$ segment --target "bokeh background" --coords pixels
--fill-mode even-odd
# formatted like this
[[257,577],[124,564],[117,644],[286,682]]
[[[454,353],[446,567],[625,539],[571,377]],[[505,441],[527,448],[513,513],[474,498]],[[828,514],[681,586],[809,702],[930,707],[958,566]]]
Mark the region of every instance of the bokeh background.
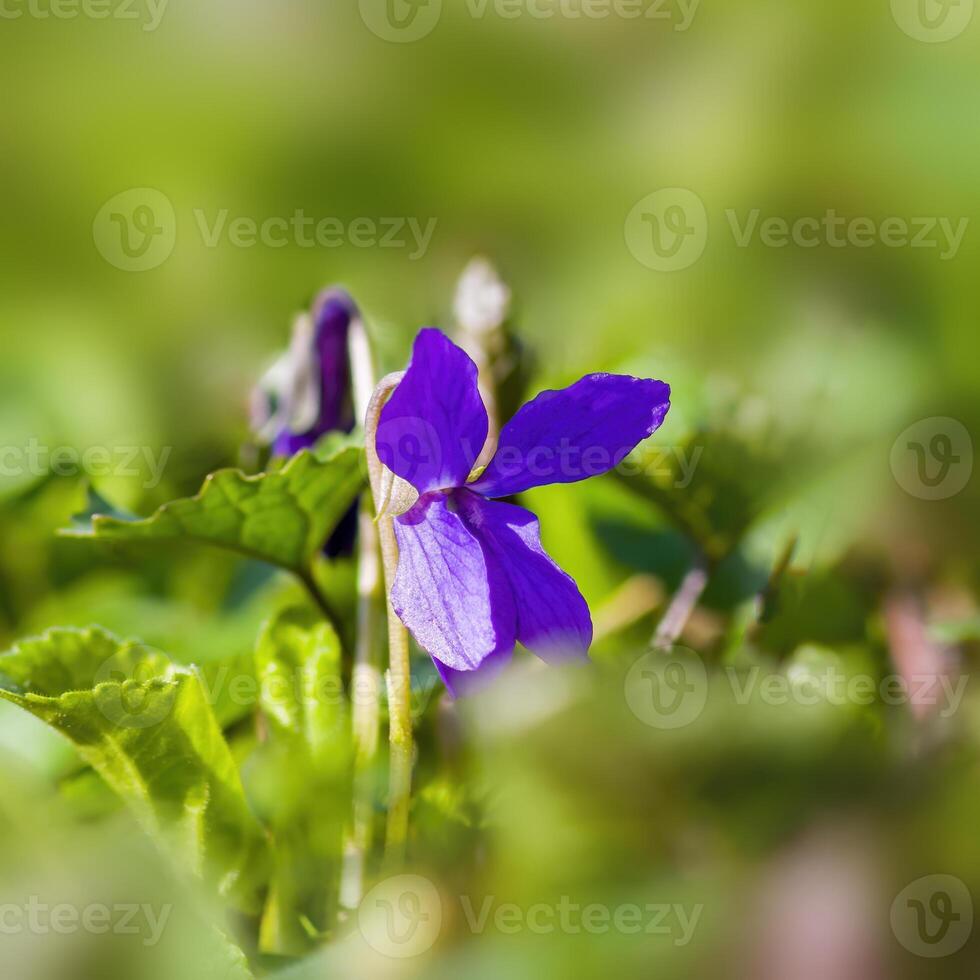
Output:
[[[661,378],[673,384],[673,411],[651,444],[647,473],[531,492],[548,548],[579,582],[597,618],[594,674],[521,672],[477,701],[450,708],[436,696],[425,702],[413,857],[418,873],[441,889],[445,914],[437,943],[418,957],[386,958],[345,939],[300,964],[256,955],[252,969],[298,977],[360,975],[670,976],[835,977],[974,975],[980,939],[972,934],[973,908],[948,881],[912,893],[958,948],[922,940],[892,908],[913,881],[944,874],[980,898],[980,693],[970,678],[978,652],[978,495],[970,436],[980,431],[980,142],[980,31],[972,3],[719,2],[644,4],[638,20],[620,15],[630,4],[482,5],[457,1],[394,9],[427,35],[409,41],[384,19],[384,4],[208,0],[109,6],[110,16],[6,0],[0,26],[0,257],[0,529],[0,636],[3,647],[50,626],[99,624],[196,663],[248,658],[259,623],[288,586],[214,553],[141,553],[55,537],[93,488],[116,507],[138,514],[193,491],[218,466],[247,466],[249,388],[287,339],[291,318],[324,284],[343,283],[362,304],[381,367],[399,369],[419,325],[451,327],[454,282],[473,254],[489,255],[511,287],[526,395],[603,369]],[[209,976],[212,910],[204,912],[62,741],[6,703],[0,713],[0,897],[86,902],[97,894],[176,903],[163,942],[151,950],[116,937],[0,935],[16,977]],[[707,668],[707,707],[687,724],[671,729],[629,707],[630,675],[671,595],[698,554],[708,557],[712,579],[681,640]],[[472,930],[459,900],[500,904],[665,905],[699,916],[688,942],[671,911],[666,933]],[[797,682],[826,670],[874,678],[924,675],[965,683],[956,706],[735,699],[730,671]],[[830,211],[879,229],[887,218],[929,230],[915,247],[873,232],[862,242],[739,246],[731,220],[821,218]],[[132,271],[97,219],[107,202],[135,188],[152,188],[170,204],[152,215],[170,254],[151,267]],[[704,253],[682,268],[665,269],[629,223],[636,205],[662,189],[680,189]],[[53,474],[24,462],[31,443],[49,448],[134,447],[166,462],[159,483],[139,472]],[[344,243],[237,246],[226,230],[212,248],[201,224],[294,216],[339,220]],[[364,243],[354,224],[397,219],[401,246]],[[258,808],[268,788],[243,736],[240,757]],[[413,241],[407,221],[435,228],[423,249]],[[956,247],[945,247],[940,218],[964,230]]]

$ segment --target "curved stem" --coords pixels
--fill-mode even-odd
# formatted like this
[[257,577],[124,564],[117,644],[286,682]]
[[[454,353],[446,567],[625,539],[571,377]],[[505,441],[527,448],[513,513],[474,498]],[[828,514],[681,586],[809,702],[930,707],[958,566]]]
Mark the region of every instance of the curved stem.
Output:
[[371,852],[374,838],[374,803],[376,780],[376,763],[379,743],[381,676],[377,649],[380,645],[380,606],[382,595],[378,537],[370,501],[364,500],[360,506],[358,532],[359,537],[357,633],[354,664],[351,676],[350,689],[354,770],[352,827],[346,843],[341,901],[345,907],[356,908],[363,897],[367,859]]
[[340,618],[317,584],[311,567],[298,570],[296,574],[317,607],[337,633],[338,637],[343,636]]
[[[385,583],[389,646],[389,667],[386,677],[389,706],[389,803],[385,845],[386,859],[393,864],[398,863],[404,853],[407,838],[413,755],[413,739],[411,713],[411,686],[408,633],[391,606],[390,596],[397,568],[398,552],[392,517],[383,512],[377,519]],[[376,511],[384,506],[384,469],[377,455],[375,443],[381,410],[405,374],[400,372],[384,377],[375,390],[366,413],[365,436],[368,470]]]
[[700,554],[685,576],[662,618],[651,641],[651,649],[667,652],[679,638],[708,582],[708,564]]

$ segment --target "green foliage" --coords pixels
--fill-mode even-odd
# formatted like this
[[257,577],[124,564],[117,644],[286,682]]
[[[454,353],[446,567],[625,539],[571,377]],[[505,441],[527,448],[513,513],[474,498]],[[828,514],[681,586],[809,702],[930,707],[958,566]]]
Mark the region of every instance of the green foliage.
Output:
[[260,705],[269,724],[270,735],[302,753],[319,768],[331,759],[331,752],[338,739],[345,735],[348,722],[340,669],[340,643],[333,628],[305,609],[288,609],[264,625],[256,646],[255,669],[260,686]]
[[[827,956],[854,951],[838,973],[922,976],[969,974],[978,944],[937,960],[908,956],[889,928],[889,902],[910,880],[947,871],[980,896],[980,693],[973,670],[980,661],[980,479],[947,501],[918,500],[892,478],[888,450],[910,423],[948,415],[980,434],[980,282],[977,24],[942,45],[908,36],[917,3],[644,3],[652,18],[556,18],[471,16],[452,3],[424,41],[396,46],[375,37],[353,3],[237,6],[232,30],[211,4],[154,4],[163,20],[52,19],[26,14],[0,31],[0,66],[18,100],[5,118],[0,465],[0,649],[54,625],[100,623],[176,658],[80,628],[1,656],[0,751],[0,889],[4,903],[53,879],[51,902],[65,901],[59,871],[76,880],[86,902],[128,858],[132,827],[107,786],[111,782],[157,839],[183,834],[187,861],[245,881],[231,856],[242,838],[272,838],[271,894],[247,903],[253,918],[186,903],[204,931],[232,931],[253,964],[295,979],[413,973],[442,977],[789,975],[816,921]],[[351,916],[349,936],[295,966],[262,956],[301,953],[332,928],[340,816],[346,808],[347,709],[305,701],[304,689],[336,679],[334,638],[310,613],[271,614],[298,599],[287,576],[274,575],[275,598],[243,588],[239,572],[305,571],[360,477],[332,484],[318,452],[258,478],[221,470],[198,498],[157,506],[196,491],[204,475],[239,459],[247,381],[285,337],[287,311],[329,280],[351,283],[363,308],[380,373],[401,368],[418,324],[451,325],[452,282],[470,246],[490,249],[513,289],[520,344],[505,352],[513,370],[497,399],[502,422],[533,392],[603,369],[668,380],[674,407],[648,446],[651,472],[534,490],[521,501],[539,514],[546,547],[577,580],[602,631],[592,666],[571,676],[540,669],[472,701],[433,700],[418,725],[409,866],[446,891],[446,917],[431,956],[374,964]],[[896,588],[915,594],[924,636],[970,681],[955,713],[917,717],[907,706],[768,704],[764,684],[836,671],[873,677],[896,673],[884,610]],[[709,691],[703,715],[676,730],[651,727],[624,703],[626,678],[698,549],[712,557],[712,579],[680,641],[704,658]],[[568,895],[583,906],[671,902],[706,908],[691,944],[670,935],[497,933],[468,930],[458,896],[530,908]],[[25,963],[0,935],[0,974],[166,980],[223,977],[224,959],[175,918],[167,937],[186,950],[180,968],[157,971],[142,957],[116,964],[112,937],[87,936],[78,956],[59,960],[53,936]],[[766,247],[757,232],[772,219],[820,218],[830,208],[849,219],[970,218],[960,254],[887,244]],[[127,275],[93,245],[92,220],[103,201],[141,183],[167,194],[179,219],[174,254],[159,268]],[[680,185],[701,198],[709,217],[707,249],[692,267],[665,274],[637,261],[622,237],[625,215],[651,190]],[[84,505],[80,475],[44,475],[13,449],[44,445],[154,450],[98,473],[81,546],[51,533]],[[301,210],[308,222],[342,220],[349,232],[333,247],[239,245],[232,227]],[[365,244],[358,231],[371,215],[427,215],[440,218],[428,252]],[[346,651],[358,620],[339,596],[353,575],[321,561],[311,573],[336,610]],[[167,874],[168,861],[138,865],[132,897],[144,900]],[[834,844],[807,850],[807,833],[853,838],[859,861]],[[653,598],[639,610],[614,608],[641,577]],[[103,715],[151,717],[159,705],[167,718],[146,729],[120,727]],[[928,18],[955,23],[973,4],[932,4]],[[421,25],[438,5],[395,4]],[[189,663],[199,666],[217,726],[202,703]],[[55,725],[103,768],[83,767]],[[262,827],[243,814],[235,766]],[[746,244],[734,232],[755,213],[757,234]],[[799,542],[782,576],[771,571],[792,540]],[[230,208],[216,242],[202,232]]]
[[272,831],[276,853],[276,867],[260,930],[259,945],[264,953],[297,954],[312,948],[318,935],[330,932],[337,915],[344,829],[350,805],[352,752],[349,714],[341,672],[340,642],[333,628],[306,609],[287,609],[266,624],[257,641],[254,667],[259,684],[259,701],[267,737],[256,758],[253,786]]
[[0,697],[21,707],[65,735],[81,756],[130,807],[141,824],[153,837],[173,848],[188,868],[207,877],[231,904],[245,911],[256,911],[266,872],[266,844],[260,826],[248,808],[235,762],[195,672],[174,666],[165,655],[133,641],[122,641],[97,628],[52,630],[40,637],[25,640],[0,657]]
[[298,572],[305,572],[316,553],[362,490],[365,484],[363,451],[351,446],[329,456],[304,450],[277,471],[248,476],[236,470],[221,470],[209,476],[198,495],[164,504],[151,517],[130,522],[107,514],[92,514],[90,527],[64,531],[66,535],[109,541],[142,541],[187,540],[218,546]]

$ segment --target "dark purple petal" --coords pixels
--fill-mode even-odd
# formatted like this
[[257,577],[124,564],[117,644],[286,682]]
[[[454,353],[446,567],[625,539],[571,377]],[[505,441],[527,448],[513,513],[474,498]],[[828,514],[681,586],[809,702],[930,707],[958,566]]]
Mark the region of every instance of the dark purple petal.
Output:
[[316,362],[316,376],[318,380],[316,395],[318,406],[315,423],[310,427],[298,432],[288,424],[276,435],[272,448],[273,455],[289,457],[304,449],[311,448],[325,434],[332,431],[350,432],[354,427],[348,346],[348,334],[351,320],[358,315],[356,305],[347,293],[339,289],[330,289],[321,293],[313,304],[313,343],[310,355]]
[[385,466],[410,483],[422,494],[463,485],[483,447],[488,434],[488,417],[477,386],[477,368],[471,359],[438,330],[428,328],[421,330],[415,341],[408,370],[382,411],[376,444],[379,457]]
[[618,465],[639,442],[648,437],[660,426],[669,409],[670,387],[663,382],[609,374],[595,374],[584,377],[567,389],[544,391],[524,406],[502,430],[497,451],[488,468],[469,488],[488,497],[505,497],[541,485],[575,482],[604,473]]
[[574,580],[561,569],[546,552],[541,544],[539,523],[535,515],[521,507],[485,499],[467,489],[453,493],[461,516],[483,547],[485,552],[503,571],[511,587],[517,618],[516,639],[548,663],[560,663],[572,659],[585,657],[592,640],[592,624],[589,609]]
[[422,648],[443,665],[457,671],[472,671],[494,654],[511,651],[515,644],[515,611],[510,588],[495,560],[483,549],[444,494],[424,495],[411,510],[393,521],[399,549],[398,568],[390,597],[394,610]]
[[284,428],[276,438],[272,448],[272,454],[276,456],[289,457],[303,450],[312,448],[325,433],[330,430],[317,427],[300,434],[295,434]]
[[513,648],[489,655],[476,669],[469,671],[458,671],[444,665],[438,659],[433,657],[433,662],[448,691],[454,698],[473,695],[486,687],[508,666],[513,656]]
[[348,341],[350,323],[358,314],[357,308],[350,296],[342,290],[332,289],[320,294],[314,304],[313,311],[316,350],[320,361],[321,397],[318,427],[324,431],[351,431],[354,426],[352,403]]

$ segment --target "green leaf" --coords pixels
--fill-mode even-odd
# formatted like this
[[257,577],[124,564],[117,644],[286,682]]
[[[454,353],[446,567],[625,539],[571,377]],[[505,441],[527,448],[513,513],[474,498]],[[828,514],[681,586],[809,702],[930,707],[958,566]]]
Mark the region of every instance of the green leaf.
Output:
[[711,560],[719,561],[732,551],[755,521],[780,499],[787,454],[780,444],[746,440],[739,433],[723,431],[696,432],[669,452],[657,447],[640,449],[630,457],[629,465],[614,470],[615,478],[634,494],[655,504],[665,513],[675,527],[689,536]]
[[256,645],[255,668],[260,687],[260,704],[273,734],[307,753],[318,769],[329,765],[340,742],[346,737],[348,721],[341,675],[341,653],[339,640],[332,626],[318,618],[305,608],[289,608],[265,624]]
[[260,947],[263,952],[298,956],[312,948],[315,934],[330,932],[338,910],[338,890],[343,851],[343,836],[350,804],[352,761],[350,724],[341,677],[341,649],[335,630],[306,609],[286,609],[265,625],[256,646],[255,667],[260,687],[260,703],[269,735],[261,753],[261,794],[266,803],[261,807],[272,829],[276,853],[276,870],[260,929]]
[[237,470],[220,470],[209,476],[197,496],[165,503],[149,518],[129,521],[105,514],[94,514],[87,529],[69,528],[62,532],[67,536],[113,541],[154,541],[184,539],[226,548],[300,573],[307,570],[311,561],[366,485],[362,450],[349,446],[329,456],[304,450],[277,471],[248,476]]
[[165,655],[133,641],[123,641],[95,627],[84,630],[60,628],[21,642],[0,657],[0,696],[33,714],[72,740],[79,754],[131,808],[148,833],[170,846],[194,872],[208,877],[225,899],[247,913],[258,910],[268,849],[261,827],[247,806],[237,768],[195,671],[173,665]]
[[213,942],[207,945],[198,944],[194,951],[194,968],[211,980],[254,980],[254,975],[250,969],[246,954],[220,930],[216,928],[212,929]]
[[71,529],[84,533],[88,531],[92,520],[95,516],[110,517],[122,521],[130,522],[138,519],[135,515],[116,507],[99,494],[97,490],[90,485],[85,485],[86,503],[84,510],[74,515],[71,522]]

